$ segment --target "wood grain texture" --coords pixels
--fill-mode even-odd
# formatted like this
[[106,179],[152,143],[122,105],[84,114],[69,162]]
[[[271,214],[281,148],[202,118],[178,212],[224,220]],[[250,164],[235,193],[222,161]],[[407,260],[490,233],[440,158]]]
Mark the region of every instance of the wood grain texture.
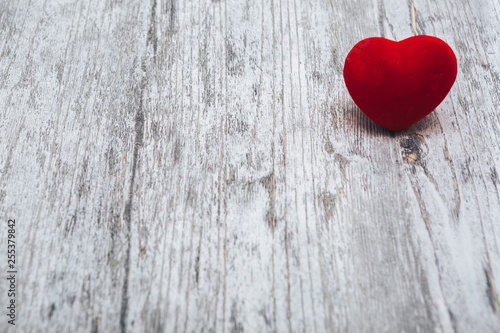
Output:
[[[202,0],[14,1],[0,0],[0,212],[3,220],[16,218],[18,272],[18,321],[15,327],[0,319],[0,331],[21,332],[494,332],[500,331],[500,304],[497,287],[500,276],[500,91],[500,3],[494,0],[357,0]],[[384,130],[366,118],[349,97],[342,78],[343,61],[353,44],[366,37],[377,36],[398,40],[417,34],[435,35],[448,42],[458,56],[459,74],[450,94],[434,113],[409,129],[395,133]],[[6,299],[7,283],[0,283],[0,299]],[[6,232],[1,232],[1,247],[6,248]]]

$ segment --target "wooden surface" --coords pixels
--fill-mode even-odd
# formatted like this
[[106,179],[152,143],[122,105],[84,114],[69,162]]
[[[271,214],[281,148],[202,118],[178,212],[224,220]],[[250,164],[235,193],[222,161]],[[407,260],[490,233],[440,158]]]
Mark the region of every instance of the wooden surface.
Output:
[[[18,274],[18,314],[16,327],[9,326],[4,313],[0,322],[0,331],[31,332],[499,332],[500,230],[500,3],[495,0],[273,0],[198,0],[18,1],[0,0],[0,209],[2,220],[16,219]],[[361,39],[375,35],[398,40],[417,34],[430,34],[446,40],[458,55],[459,75],[449,95],[433,114],[405,131],[394,133],[380,128],[365,117],[350,99],[342,78],[343,62],[350,48]],[[1,307],[7,306],[7,282],[0,283]],[[7,229],[1,232],[1,248],[6,249]],[[1,268],[6,271],[7,257],[2,249]]]

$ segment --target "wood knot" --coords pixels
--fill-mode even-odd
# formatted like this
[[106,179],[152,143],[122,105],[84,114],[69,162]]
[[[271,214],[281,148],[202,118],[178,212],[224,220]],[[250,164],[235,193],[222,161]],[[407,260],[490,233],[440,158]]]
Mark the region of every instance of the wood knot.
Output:
[[334,151],[332,144],[329,142],[328,141],[325,145],[325,151],[330,154],[332,154]]
[[415,133],[410,133],[407,138],[400,139],[400,146],[403,150],[402,149],[402,154],[405,162],[412,164],[420,162],[421,160],[427,152],[427,146],[423,136],[419,134]]
[[322,201],[326,217],[328,218],[332,216],[335,210],[336,204],[336,197],[331,193],[327,191],[325,191],[320,195]]

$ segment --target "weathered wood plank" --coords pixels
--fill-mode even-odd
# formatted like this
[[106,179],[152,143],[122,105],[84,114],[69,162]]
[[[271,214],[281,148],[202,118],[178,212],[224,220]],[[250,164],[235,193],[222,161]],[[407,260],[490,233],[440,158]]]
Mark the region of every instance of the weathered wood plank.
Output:
[[[500,166],[499,23],[500,4],[492,0],[472,1],[385,0],[363,1],[266,0],[256,1],[66,1],[45,2],[0,2],[0,146],[0,213],[17,221],[19,273],[18,331],[197,331],[313,332],[334,331],[499,331],[500,305],[496,284],[500,275],[500,202],[498,170]],[[432,115],[403,132],[393,133],[378,127],[363,115],[349,97],[342,78],[343,61],[352,46],[363,37],[378,36],[399,40],[417,34],[431,34],[446,40],[456,52],[460,72],[451,93]],[[6,295],[6,284],[0,284],[0,295]],[[0,322],[2,330],[8,328],[6,320]]]

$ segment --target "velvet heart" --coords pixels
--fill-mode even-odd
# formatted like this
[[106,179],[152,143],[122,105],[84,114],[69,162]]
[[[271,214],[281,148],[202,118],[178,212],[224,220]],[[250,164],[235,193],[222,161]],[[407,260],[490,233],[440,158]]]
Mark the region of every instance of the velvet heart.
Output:
[[356,44],[349,53],[345,61],[343,76],[346,86],[352,98],[358,107],[374,122],[387,129],[396,131],[404,129],[417,122],[432,112],[444,99],[450,90],[456,78],[457,72],[457,62],[455,54],[449,46],[442,40],[431,36],[416,36],[397,42],[377,37],[364,39]]

